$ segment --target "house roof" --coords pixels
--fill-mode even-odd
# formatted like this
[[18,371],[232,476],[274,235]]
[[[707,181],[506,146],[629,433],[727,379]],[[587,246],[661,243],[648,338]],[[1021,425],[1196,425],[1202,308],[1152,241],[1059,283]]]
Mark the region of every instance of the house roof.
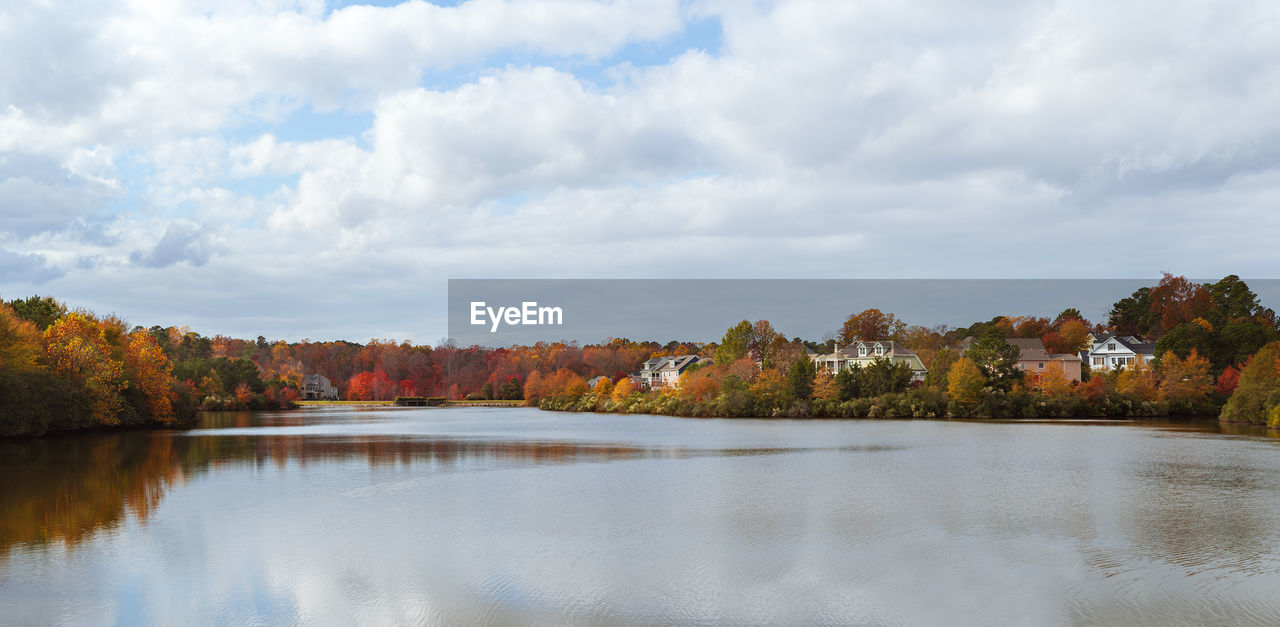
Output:
[[[1006,338],[1006,342],[1019,348],[1019,360],[1026,361],[1036,361],[1055,360],[1078,361],[1082,360],[1079,356],[1070,354],[1050,354],[1044,346],[1043,341],[1039,338]],[[967,351],[976,340],[973,336],[969,336],[957,343],[953,349],[962,354]]]
[[668,371],[672,370],[681,371],[689,365],[695,362],[704,361],[696,355],[682,355],[678,356],[664,356],[650,359],[645,361],[640,372],[654,372],[666,370]]
[[1006,342],[1011,345],[1018,347],[1020,352],[1019,359],[1025,361],[1043,361],[1049,359],[1049,355],[1045,349],[1042,340],[1038,338],[1006,338]]
[[1156,344],[1154,343],[1138,342],[1134,336],[1126,336],[1122,337],[1118,336],[1104,335],[1094,343],[1100,344],[1112,341],[1116,342],[1127,348],[1136,354],[1150,355],[1154,355]]
[[869,341],[855,340],[843,348],[837,347],[833,353],[820,356],[826,358],[847,359],[859,357],[857,353],[857,345],[865,345],[868,349],[868,354],[864,357],[875,357],[873,347],[878,344],[885,348],[884,357],[895,356],[909,357],[915,355],[914,351],[892,340],[876,341]]

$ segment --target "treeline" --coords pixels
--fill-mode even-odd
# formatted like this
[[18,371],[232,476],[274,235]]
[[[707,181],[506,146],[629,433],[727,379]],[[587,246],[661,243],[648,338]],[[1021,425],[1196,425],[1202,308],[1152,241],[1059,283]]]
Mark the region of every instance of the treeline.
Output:
[[762,368],[750,358],[686,371],[674,387],[655,390],[637,390],[628,379],[602,380],[591,390],[582,379],[568,372],[552,378],[553,384],[538,390],[528,388],[528,404],[551,410],[650,413],[698,417],[826,417],[837,418],[894,417],[913,418],[972,417],[998,418],[1139,417],[1216,414],[1234,389],[1234,379],[1215,381],[1208,360],[1193,352],[1185,359],[1169,354],[1155,366],[1144,365],[1094,374],[1088,381],[1074,382],[1055,369],[1039,377],[1000,377],[1007,355],[991,363],[964,357],[954,358],[941,376],[931,376],[924,382],[914,381],[909,367],[880,357],[864,368],[857,367],[835,374],[816,369],[811,359],[797,359],[785,368]]
[[[1002,316],[961,328],[912,326],[874,308],[848,317],[837,336],[820,343],[787,340],[766,321],[742,322],[729,329],[716,348],[714,366],[686,370],[676,387],[658,390],[637,390],[626,380],[602,381],[592,390],[570,373],[562,373],[549,388],[527,388],[528,403],[545,409],[701,416],[878,417],[1144,417],[1182,415],[1220,415],[1222,421],[1280,425],[1280,332],[1274,312],[1261,306],[1256,295],[1234,274],[1212,284],[1197,284],[1167,273],[1155,287],[1143,288],[1112,306],[1107,324],[1092,324],[1072,308],[1051,319],[1032,316]],[[1156,343],[1156,360],[1093,373],[1084,362],[1081,381],[1073,381],[1051,363],[1047,373],[1032,375],[1016,367],[1020,352],[1006,338],[1040,338],[1050,353],[1075,353],[1088,348],[1086,336],[1105,332],[1141,336]],[[895,340],[914,350],[931,371],[923,382],[914,381],[908,367],[884,359],[834,375],[816,370],[806,350],[826,353],[857,338]],[[950,348],[966,337],[976,338],[963,355]]]
[[[397,396],[500,399],[525,398],[530,405],[612,411],[648,411],[686,415],[1101,416],[1129,416],[1216,412],[1239,384],[1243,394],[1223,411],[1223,420],[1263,423],[1277,411],[1276,373],[1262,347],[1278,338],[1276,317],[1237,276],[1204,285],[1166,274],[1155,286],[1139,290],[1113,304],[1106,322],[1090,322],[1075,308],[1051,317],[1004,315],[959,328],[912,325],[874,307],[848,317],[823,340],[787,338],[767,321],[741,322],[716,343],[613,340],[593,345],[559,342],[502,348],[422,346],[388,340],[291,342],[204,336],[185,327],[130,327],[122,320],[69,309],[52,298],[35,296],[0,304],[0,434],[31,434],[101,425],[123,425],[176,420],[202,409],[256,409],[292,406],[305,374],[328,376],[344,400],[390,400]],[[1157,364],[1127,372],[1091,373],[1085,363],[1080,384],[1051,375],[1031,380],[1014,366],[1018,353],[1003,338],[1039,338],[1050,353],[1073,353],[1085,349],[1087,335],[1107,331],[1156,341]],[[928,380],[914,385],[900,367],[880,364],[838,377],[790,371],[812,367],[810,352],[826,353],[857,338],[895,341],[913,350],[930,369]],[[648,358],[684,354],[715,358],[715,367],[691,370],[674,391],[627,390],[626,379]],[[961,357],[948,348],[971,336],[977,339],[966,355],[982,376],[951,391],[952,370]],[[1191,368],[1192,392],[1184,392],[1169,379],[1177,368]],[[608,378],[609,393],[586,389],[586,380],[599,376]]]
[[337,387],[340,398],[355,400],[389,400],[399,396],[442,396],[453,400],[467,398],[523,399],[525,381],[561,370],[592,376],[601,373],[616,376],[634,371],[649,357],[697,351],[702,345],[674,342],[665,344],[618,339],[586,347],[560,342],[494,349],[476,347],[418,346],[405,342],[373,340],[364,345],[346,341],[288,342],[204,336],[186,327],[131,327],[115,316],[102,317],[86,311],[70,311],[66,305],[50,297],[33,296],[0,304],[0,435],[30,435],[91,427],[166,423],[192,416],[198,410],[266,409],[290,407],[298,400],[304,375],[322,373]]
[[0,303],[0,435],[34,435],[50,431],[78,429],[97,426],[121,426],[171,422],[195,410],[178,402],[180,388],[172,374],[172,365],[151,334],[142,330],[129,330],[123,321],[111,316],[101,318],[85,312],[69,312],[53,300],[35,298],[13,303]]

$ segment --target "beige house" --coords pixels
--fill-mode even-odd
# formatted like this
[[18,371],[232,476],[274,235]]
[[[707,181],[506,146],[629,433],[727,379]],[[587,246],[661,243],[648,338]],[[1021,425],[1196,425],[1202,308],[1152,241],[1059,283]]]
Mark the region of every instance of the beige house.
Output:
[[710,364],[713,360],[695,355],[681,355],[679,356],[666,356],[649,359],[642,364],[641,370],[631,375],[632,381],[643,388],[654,389],[676,386],[682,373],[695,363]]
[[869,365],[876,359],[886,359],[891,362],[907,364],[912,371],[914,381],[923,381],[927,373],[927,369],[920,358],[913,351],[892,340],[874,341],[856,340],[843,348],[837,347],[833,353],[822,355],[810,355],[817,367],[835,373],[852,368],[856,365],[864,368]]
[[[1041,375],[1051,370],[1060,368],[1062,373],[1068,380],[1075,381],[1081,380],[1081,359],[1078,355],[1070,354],[1049,354],[1040,338],[1005,338],[1008,344],[1015,346],[1019,349],[1019,359],[1015,365],[1033,376]],[[955,348],[958,354],[963,355],[976,339],[971,336],[961,341]]]

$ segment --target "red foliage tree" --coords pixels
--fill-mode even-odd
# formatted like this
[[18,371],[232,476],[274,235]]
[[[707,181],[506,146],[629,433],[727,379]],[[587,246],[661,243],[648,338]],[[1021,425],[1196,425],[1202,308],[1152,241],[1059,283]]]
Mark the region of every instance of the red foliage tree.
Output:
[[1228,365],[1217,378],[1215,388],[1218,393],[1229,396],[1233,393],[1239,382],[1239,370],[1232,366]]

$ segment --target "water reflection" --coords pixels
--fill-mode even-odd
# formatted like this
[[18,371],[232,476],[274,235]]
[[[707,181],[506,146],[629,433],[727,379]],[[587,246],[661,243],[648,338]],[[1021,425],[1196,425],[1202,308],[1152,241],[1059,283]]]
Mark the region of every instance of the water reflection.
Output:
[[[685,457],[706,452],[681,449],[635,447],[615,444],[530,441],[525,442],[436,438],[374,436],[370,437],[279,435],[256,436],[192,437],[172,430],[75,436],[25,441],[0,442],[0,475],[6,477],[0,499],[0,558],[16,543],[41,544],[59,540],[75,546],[87,535],[117,523],[128,514],[144,522],[172,486],[207,472],[235,466],[261,467],[269,464],[278,468],[359,461],[371,467],[420,464],[434,470],[500,468],[658,457]],[[251,427],[251,416],[231,416],[227,426]],[[288,425],[290,420],[272,421],[275,425]]]
[[209,415],[196,430],[117,433],[0,443],[0,607],[15,622],[226,623],[672,623],[1064,624],[1280,624],[1280,447],[1271,435],[1204,424],[1098,424],[895,421],[723,421],[495,410],[331,411]]

